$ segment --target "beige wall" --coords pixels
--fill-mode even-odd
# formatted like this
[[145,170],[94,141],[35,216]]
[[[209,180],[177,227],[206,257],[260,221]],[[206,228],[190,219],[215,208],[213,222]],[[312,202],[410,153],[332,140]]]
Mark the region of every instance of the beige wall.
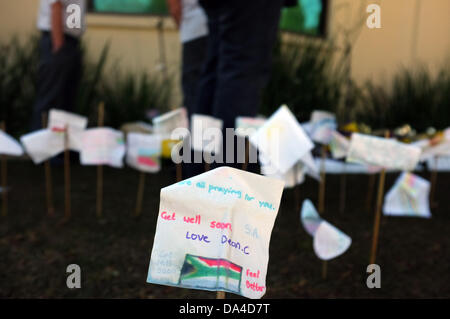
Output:
[[[343,40],[343,32],[361,23],[360,31],[355,43],[352,58],[352,76],[359,81],[373,79],[380,82],[388,80],[393,73],[403,66],[413,66],[420,62],[426,63],[431,67],[442,65],[450,56],[450,0],[331,0],[328,21],[329,38],[337,39],[338,48],[342,48]],[[89,54],[93,57],[97,56],[107,41],[110,41],[111,46],[109,63],[130,70],[147,70],[151,72],[158,72],[159,53],[157,25],[158,19],[154,17],[130,17],[94,15],[88,15],[88,30],[85,37],[89,50]],[[0,5],[0,41],[5,41],[14,34],[24,37],[35,30],[35,25],[38,0],[1,0]],[[171,20],[164,18],[164,30],[169,72],[174,74],[178,72],[180,49],[178,34]],[[368,3],[378,3],[381,7],[381,29],[368,29],[365,22],[368,15],[365,10]]]

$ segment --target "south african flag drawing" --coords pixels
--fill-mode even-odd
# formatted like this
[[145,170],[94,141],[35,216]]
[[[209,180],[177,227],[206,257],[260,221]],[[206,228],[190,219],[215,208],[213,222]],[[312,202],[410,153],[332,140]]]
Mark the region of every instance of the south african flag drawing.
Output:
[[138,155],[137,160],[139,164],[150,167],[154,167],[158,166],[157,159],[157,151],[153,150],[145,149],[141,149],[138,151]]
[[184,261],[181,271],[179,283],[180,285],[198,289],[223,290],[239,294],[241,281],[242,267],[239,266],[224,259],[215,259],[196,256],[187,254]]

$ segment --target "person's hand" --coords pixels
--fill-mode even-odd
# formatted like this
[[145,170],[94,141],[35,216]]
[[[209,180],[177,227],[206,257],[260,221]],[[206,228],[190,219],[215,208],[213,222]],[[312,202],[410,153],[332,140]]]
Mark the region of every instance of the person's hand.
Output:
[[54,53],[56,53],[63,47],[64,43],[64,36],[59,36],[53,35],[52,38],[52,52]]
[[179,28],[181,24],[182,8],[181,4],[181,0],[167,0],[167,2],[169,9],[170,13],[176,24],[178,28]]

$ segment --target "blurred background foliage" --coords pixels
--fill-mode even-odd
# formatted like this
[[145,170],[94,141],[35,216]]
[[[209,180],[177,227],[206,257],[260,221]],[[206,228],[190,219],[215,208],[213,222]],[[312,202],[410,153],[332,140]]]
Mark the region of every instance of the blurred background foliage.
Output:
[[[140,121],[149,121],[147,114],[152,110],[161,113],[167,111],[170,107],[173,84],[172,77],[165,78],[162,73],[157,71],[152,74],[144,72],[121,72],[118,67],[111,70],[105,70],[108,57],[109,43],[103,49],[99,57],[95,60],[87,58],[86,47],[82,46],[83,58],[83,74],[77,98],[75,113],[87,116],[92,127],[97,121],[98,104],[103,101],[105,105],[105,125],[116,128],[127,122]],[[35,35],[25,42],[21,42],[16,38],[0,46],[0,120],[6,120],[8,133],[17,137],[29,131],[32,109],[36,94],[37,74],[39,59],[39,37]]]
[[[443,129],[450,125],[450,65],[442,65],[438,72],[431,72],[425,65],[420,65],[413,69],[400,69],[390,82],[376,84],[370,81],[360,84],[353,82],[343,60],[335,57],[333,44],[329,41],[319,41],[313,38],[302,38],[298,40],[279,42],[274,51],[274,59],[271,67],[272,77],[262,95],[261,113],[268,117],[281,105],[286,103],[301,122],[308,121],[311,111],[318,109],[335,112],[341,125],[353,121],[366,124],[373,128],[395,128],[408,123],[420,133],[431,126],[437,129]],[[118,128],[126,122],[139,121],[149,121],[149,111],[164,112],[169,110],[176,83],[173,76],[165,77],[162,72],[142,72],[119,71],[119,67],[109,70],[105,70],[110,45],[106,45],[100,55],[95,59],[88,58],[84,47],[83,77],[77,101],[76,112],[89,117],[91,126],[95,125],[97,117],[97,106],[101,101],[105,102],[106,112],[105,125]],[[5,120],[7,124],[7,131],[17,137],[29,131],[32,107],[36,92],[36,78],[38,63],[38,35],[33,35],[27,42],[20,42],[17,38],[13,38],[7,43],[0,44],[0,120]]]

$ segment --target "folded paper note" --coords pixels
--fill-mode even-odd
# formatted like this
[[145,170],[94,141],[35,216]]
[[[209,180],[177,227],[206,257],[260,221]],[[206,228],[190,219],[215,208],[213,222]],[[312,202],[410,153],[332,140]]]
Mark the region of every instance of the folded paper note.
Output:
[[126,161],[128,165],[140,171],[144,172],[155,173],[159,171],[161,167],[160,163],[161,149],[161,136],[154,134],[129,133],[127,136],[127,148]]
[[27,134],[21,137],[21,142],[26,152],[31,158],[35,164],[39,164],[55,156],[64,151],[65,147],[65,133],[62,131],[53,131],[49,129],[42,129],[37,131]]
[[351,238],[335,227],[320,217],[310,200],[305,200],[302,205],[301,218],[302,223],[307,233],[313,237],[313,247],[316,254],[321,260],[331,260],[343,254],[351,245]]
[[9,135],[2,131],[0,131],[0,154],[8,155],[13,156],[20,156],[24,154],[23,149],[21,145],[13,138]]
[[289,170],[309,152],[313,149],[313,144],[306,134],[303,129],[294,116],[286,106],[282,106],[278,111],[274,113],[258,131],[250,137],[250,141],[271,163],[281,174],[285,174]]
[[119,168],[123,167],[123,158],[125,154],[125,147],[123,133],[119,131],[109,128],[94,128],[84,131],[82,138],[82,145],[80,155],[80,161],[82,165],[107,165]]
[[171,111],[160,116],[156,117],[152,120],[154,132],[162,137],[163,139],[170,138],[171,134],[175,129],[179,128],[183,128],[188,129],[188,123],[187,112],[185,108],[178,108],[178,109]]
[[261,298],[266,292],[266,278],[269,255],[269,241],[280,203],[283,187],[283,182],[243,171],[227,167],[221,167],[162,189],[161,192],[159,214],[149,268],[147,282],[152,283],[194,289],[231,292],[250,298]]
[[63,132],[67,130],[68,138],[68,148],[73,151],[80,151],[82,146],[83,133],[87,126],[87,118],[79,115],[56,109],[52,109],[49,113],[48,126],[49,129],[56,132]]
[[347,157],[347,162],[352,162],[371,165],[386,168],[409,171],[414,170],[418,163],[420,158],[421,151],[419,147],[405,144],[392,139],[382,138],[356,133],[354,133],[351,139],[350,146]]
[[237,117],[235,127],[236,125],[236,135],[244,137],[248,137],[250,136],[258,130],[266,121],[266,119],[264,118],[259,117],[255,118],[249,117]]
[[309,129],[309,134],[312,140],[315,142],[327,145],[330,141],[332,137],[331,133],[337,129],[337,124],[335,115],[331,113],[323,111],[313,111],[310,122]]
[[329,144],[332,156],[335,159],[341,159],[346,157],[350,146],[350,142],[347,138],[336,131],[331,132],[331,138]]
[[197,114],[192,114],[191,121],[192,147],[194,151],[209,153],[220,154],[222,150],[222,133],[223,121],[219,119],[209,116]]
[[300,162],[293,166],[289,171],[284,174],[277,172],[275,168],[271,167],[270,161],[267,165],[263,165],[264,161],[260,161],[262,165],[261,166],[261,173],[266,176],[271,178],[278,179],[284,181],[285,185],[284,187],[287,189],[295,187],[295,186],[303,183],[305,179],[305,173],[306,167]]
[[402,173],[386,196],[384,202],[383,211],[384,215],[397,216],[403,216],[416,217],[431,218],[431,214],[429,204],[430,183],[426,180],[420,177],[410,173]]

